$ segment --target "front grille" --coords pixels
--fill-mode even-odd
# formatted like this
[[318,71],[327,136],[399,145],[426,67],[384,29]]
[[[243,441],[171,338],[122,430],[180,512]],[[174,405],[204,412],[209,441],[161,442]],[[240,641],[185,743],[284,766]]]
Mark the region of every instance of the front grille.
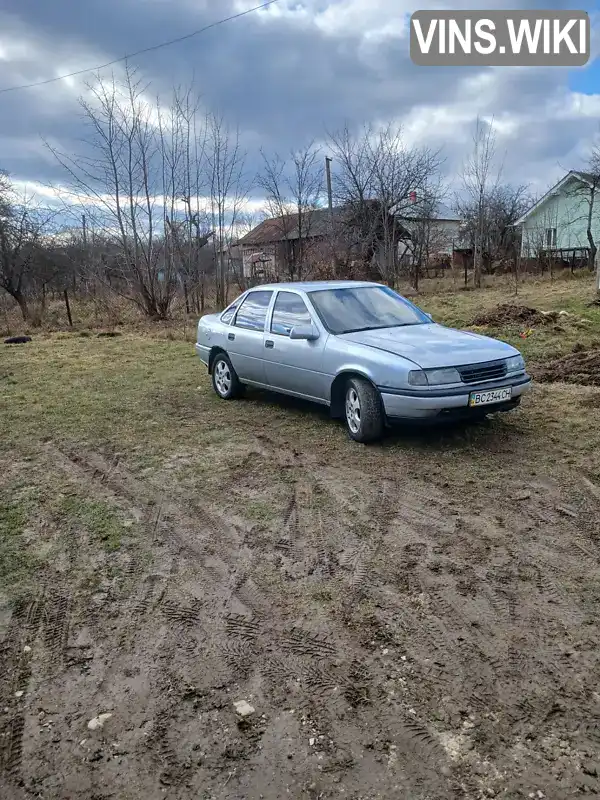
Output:
[[507,370],[505,361],[492,362],[463,366],[457,368],[463,382],[469,384],[473,384],[502,378],[506,376]]

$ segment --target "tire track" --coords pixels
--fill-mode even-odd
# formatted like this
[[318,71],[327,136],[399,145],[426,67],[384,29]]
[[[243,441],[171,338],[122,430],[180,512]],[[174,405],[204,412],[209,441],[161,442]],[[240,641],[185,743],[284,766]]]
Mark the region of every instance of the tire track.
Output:
[[66,588],[60,587],[49,591],[43,614],[43,639],[48,655],[48,664],[51,670],[58,671],[64,667],[71,619],[71,594]]
[[301,679],[309,693],[323,700],[325,700],[333,695],[338,689],[340,685],[340,681],[337,675],[329,668],[324,667],[320,662],[310,664],[303,670]]
[[147,746],[159,768],[158,780],[161,785],[167,787],[179,787],[189,772],[189,766],[182,764],[169,740],[169,734],[173,719],[173,708],[169,708],[159,712],[155,718],[152,730],[147,740]]
[[283,524],[283,533],[276,545],[277,549],[281,550],[288,555],[292,555],[295,544],[298,538],[298,527],[299,525],[296,492],[296,488],[294,485],[294,490],[285,513]]
[[170,623],[187,628],[193,626],[198,622],[200,613],[200,604],[193,606],[183,605],[173,600],[165,600],[160,607],[160,611]]
[[44,594],[36,596],[26,596],[19,599],[15,604],[6,635],[0,645],[0,705],[5,708],[0,725],[0,779],[3,774],[9,782],[17,782],[20,778],[22,759],[23,738],[25,723],[25,715],[21,708],[22,701],[16,696],[18,692],[27,692],[31,678],[31,654],[24,649],[35,642],[41,625],[44,612]]
[[337,649],[329,637],[322,635],[314,634],[296,627],[294,627],[284,632],[281,644],[284,650],[303,656],[310,656],[316,659],[325,659],[336,655]]
[[259,656],[259,649],[254,642],[236,639],[236,640],[226,642],[221,646],[220,651],[225,661],[231,670],[234,679],[247,680],[256,667]]
[[239,614],[227,614],[225,617],[225,629],[228,635],[240,637],[249,641],[253,641],[260,634],[261,626],[255,621]]
[[181,504],[166,501],[162,493],[128,473],[119,460],[110,464],[97,453],[79,453],[73,450],[62,451],[50,446],[50,452],[70,471],[75,469],[77,475],[83,474],[87,478],[127,501],[142,521],[152,543],[160,526],[167,537],[168,546],[175,556],[187,556],[202,573],[202,577],[196,574],[196,582],[204,580],[214,589],[223,589],[225,577],[238,565],[241,540],[239,532],[222,520],[208,513],[196,502],[186,501],[191,513],[186,515],[181,509]]
[[370,542],[366,542],[353,548],[340,559],[340,566],[346,570],[349,574],[349,578],[348,582],[349,588],[353,594],[365,594],[372,588],[374,583],[372,563],[377,551],[376,547]]
[[362,706],[369,705],[372,701],[373,685],[372,672],[368,664],[355,658],[351,663],[343,686],[344,697],[351,707],[356,708]]
[[16,713],[0,727],[0,777],[3,772],[10,783],[19,783],[21,770],[23,753],[23,739],[25,723],[25,716],[21,713]]

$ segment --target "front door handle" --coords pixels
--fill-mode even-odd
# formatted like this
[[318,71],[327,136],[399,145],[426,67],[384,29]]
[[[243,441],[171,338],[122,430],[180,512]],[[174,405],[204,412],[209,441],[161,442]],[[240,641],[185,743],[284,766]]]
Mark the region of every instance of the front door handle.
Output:
[[270,349],[274,348],[274,341],[272,340],[266,340],[265,343],[265,347]]
[[233,341],[235,338],[235,334],[233,333],[229,333],[228,335],[228,339]]

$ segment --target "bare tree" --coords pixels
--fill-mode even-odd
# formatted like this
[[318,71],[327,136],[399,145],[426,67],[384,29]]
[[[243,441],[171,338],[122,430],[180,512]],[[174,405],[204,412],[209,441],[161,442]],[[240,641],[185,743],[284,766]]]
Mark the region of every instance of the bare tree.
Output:
[[411,193],[415,191],[422,193],[435,176],[441,164],[440,153],[426,148],[410,147],[405,144],[401,128],[390,124],[379,130],[367,125],[355,134],[347,127],[328,136],[335,167],[335,194],[337,199],[348,211],[343,218],[347,226],[352,230],[356,249],[360,250],[366,265],[378,271],[386,281],[394,283],[397,275],[399,241],[405,236],[405,230],[399,221],[410,206]]
[[215,277],[216,303],[220,308],[226,304],[227,299],[229,275],[225,254],[226,248],[233,240],[238,219],[244,208],[250,188],[250,183],[245,174],[246,153],[241,149],[239,129],[232,129],[222,116],[211,114],[208,118],[206,148],[206,161],[210,200],[211,227],[215,232],[213,239],[215,255]]
[[586,171],[581,174],[582,180],[578,181],[576,186],[568,193],[579,200],[574,211],[574,219],[570,222],[580,226],[583,222],[588,245],[588,258],[589,270],[596,270],[596,293],[600,301],[600,260],[598,256],[598,238],[600,234],[600,142],[592,147],[586,166]]
[[55,148],[49,147],[68,176],[72,202],[83,204],[91,225],[119,244],[119,251],[112,268],[119,267],[120,276],[110,287],[136,305],[149,317],[160,319],[167,317],[178,286],[177,269],[169,239],[167,219],[174,216],[179,185],[176,176],[181,157],[178,139],[171,143],[165,129],[172,127],[172,119],[165,125],[165,113],[146,97],[147,87],[137,77],[135,71],[127,66],[123,80],[105,80],[99,77],[90,85],[88,97],[79,99],[89,129],[88,152],[77,156],[60,152]]
[[474,265],[478,263],[482,269],[484,260],[489,264],[509,262],[516,264],[520,243],[519,233],[513,225],[533,203],[527,185],[514,186],[501,183],[497,177],[482,196],[479,192],[461,197],[458,201],[457,208],[463,223],[463,239],[471,244],[474,255]]
[[473,140],[473,151],[464,163],[462,174],[463,194],[457,201],[458,210],[465,219],[469,218],[473,220],[472,234],[474,263],[474,281],[476,288],[481,286],[482,269],[486,220],[486,212],[490,198],[495,192],[500,180],[501,170],[493,171],[496,154],[496,138],[492,124],[483,123],[478,116]]
[[489,197],[485,212],[482,244],[492,261],[514,260],[519,238],[513,225],[527,210],[533,203],[528,185],[523,184],[515,186],[508,184],[499,183]]
[[214,267],[214,257],[207,258],[208,252],[206,246],[214,232],[211,227],[205,194],[208,190],[206,150],[208,127],[206,114],[200,112],[200,99],[193,86],[183,89],[179,88],[174,91],[173,100],[165,121],[161,119],[159,124],[164,163],[170,208],[165,207],[165,219],[168,235],[165,240],[177,262],[177,269],[183,290],[187,314],[192,310],[202,312],[205,306],[207,265]]
[[595,218],[600,219],[600,215],[598,212],[598,194],[600,190],[600,144],[596,144],[593,149],[589,161],[588,166],[590,181],[590,187],[588,207],[587,226],[586,234],[590,247],[590,269],[596,268],[596,292],[600,297],[600,259],[598,259],[598,248],[597,238],[598,232],[594,228],[594,222]]
[[7,173],[0,171],[0,288],[4,289],[18,304],[24,320],[34,325],[40,325],[45,306],[46,288],[58,269],[57,265],[45,247],[45,236],[54,214],[36,206],[29,197],[18,197]]
[[255,228],[258,223],[258,216],[253,210],[247,210],[240,213],[238,216],[236,228],[236,234],[238,239],[242,238]]
[[423,267],[429,266],[432,261],[442,261],[445,257],[448,261],[453,243],[453,234],[439,217],[439,206],[448,191],[440,180],[433,179],[421,193],[411,192],[410,196],[411,204],[403,213],[402,222],[410,234],[410,238],[404,240],[404,250],[401,260],[409,265],[413,288],[418,291]]
[[318,207],[323,185],[324,172],[320,157],[320,149],[311,142],[306,147],[291,151],[289,158],[284,160],[277,154],[270,160],[262,150],[263,169],[256,178],[257,185],[265,192],[266,214],[274,219],[283,247],[283,259],[288,277],[292,280],[302,278],[309,247],[308,241],[311,235],[314,212]]

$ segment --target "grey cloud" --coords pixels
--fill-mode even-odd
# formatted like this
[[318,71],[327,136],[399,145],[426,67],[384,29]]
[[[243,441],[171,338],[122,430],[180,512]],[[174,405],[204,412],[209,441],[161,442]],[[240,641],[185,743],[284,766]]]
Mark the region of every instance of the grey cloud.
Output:
[[[152,91],[167,94],[173,84],[188,82],[193,75],[208,107],[220,110],[233,124],[238,124],[252,152],[250,171],[258,167],[257,148],[284,152],[342,124],[394,118],[410,119],[419,106],[451,105],[464,103],[463,77],[478,73],[464,69],[417,68],[409,61],[407,40],[387,38],[373,46],[361,48],[358,36],[328,37],[313,25],[301,25],[287,17],[264,21],[248,16],[181,44],[133,60],[152,83]],[[4,0],[0,21],[2,28],[32,35],[39,57],[36,64],[4,64],[2,85],[40,77],[48,73],[48,62],[62,64],[68,55],[77,54],[77,67],[109,59],[202,26],[233,12],[231,1],[194,3],[91,0],[78,4],[60,0],[50,4],[32,0]],[[33,145],[39,134],[63,142],[66,148],[77,150],[84,135],[74,93],[58,83],[44,88],[0,95],[0,142],[4,142],[2,165],[25,179],[57,180],[60,173],[44,152]],[[490,89],[471,102],[473,115],[511,112],[526,115],[537,109],[542,116],[546,102],[567,85],[567,74],[560,70],[523,70],[496,75]],[[573,141],[592,132],[588,120],[554,123],[542,118],[537,128],[520,130],[518,139],[507,144],[506,174],[518,176],[523,173],[523,160],[527,158],[527,170],[559,160],[573,149]],[[445,146],[451,170],[462,160],[470,122],[460,128],[427,132],[428,141]],[[526,8],[581,7],[581,2],[538,1],[519,4]],[[502,5],[490,1],[476,7]]]

